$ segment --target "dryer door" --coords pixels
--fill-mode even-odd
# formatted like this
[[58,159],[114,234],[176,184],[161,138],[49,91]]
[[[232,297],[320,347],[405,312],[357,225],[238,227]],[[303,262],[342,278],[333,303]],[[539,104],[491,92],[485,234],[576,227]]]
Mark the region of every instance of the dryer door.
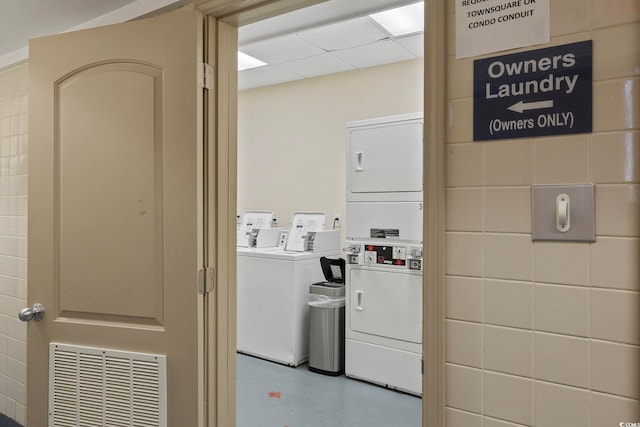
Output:
[[350,304],[349,311],[351,330],[358,332],[421,344],[422,340],[422,279],[420,275],[406,272],[386,271],[371,269],[351,268],[349,278],[350,282]]
[[348,131],[348,168],[348,193],[384,193],[407,192],[422,192],[422,170],[422,123],[415,121],[407,123],[403,122],[365,128],[361,128]]

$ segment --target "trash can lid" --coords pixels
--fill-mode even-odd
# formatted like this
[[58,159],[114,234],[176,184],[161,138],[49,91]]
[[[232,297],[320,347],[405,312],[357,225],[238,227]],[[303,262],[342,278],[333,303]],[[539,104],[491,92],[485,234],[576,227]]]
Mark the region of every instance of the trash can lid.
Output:
[[329,282],[319,282],[311,285],[309,290],[310,294],[322,295],[332,297],[341,297],[345,296],[345,286],[342,284],[337,284]]
[[345,273],[345,267],[346,263],[343,258],[333,258],[321,257],[320,261],[323,273],[327,281],[333,283],[344,283]]

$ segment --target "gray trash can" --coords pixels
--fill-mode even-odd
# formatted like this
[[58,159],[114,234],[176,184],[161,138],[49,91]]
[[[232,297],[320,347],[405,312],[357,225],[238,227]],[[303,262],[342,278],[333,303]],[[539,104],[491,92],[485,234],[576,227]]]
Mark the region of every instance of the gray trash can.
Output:
[[344,259],[329,259],[322,257],[321,261],[327,282],[321,282],[310,285],[309,302],[310,327],[309,336],[309,371],[334,376],[341,375],[344,371],[345,325],[345,297],[344,274]]

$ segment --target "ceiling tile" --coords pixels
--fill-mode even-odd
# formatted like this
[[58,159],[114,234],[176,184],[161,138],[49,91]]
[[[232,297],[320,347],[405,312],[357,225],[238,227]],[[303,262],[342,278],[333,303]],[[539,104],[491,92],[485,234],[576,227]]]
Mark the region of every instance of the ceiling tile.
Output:
[[273,65],[266,66],[245,70],[238,73],[238,89],[242,90],[254,87],[264,86],[303,79],[304,77],[300,75]]
[[407,60],[415,59],[415,55],[411,54],[408,50],[390,40],[386,40],[364,46],[333,52],[335,56],[344,61],[353,65],[358,68],[362,68]]
[[396,37],[395,41],[407,49],[417,57],[424,58],[424,35],[425,34],[421,33],[405,37],[397,38]]
[[325,53],[325,51],[311,44],[294,34],[290,34],[242,46],[240,46],[240,51],[259,59],[270,64],[277,64],[295,60]]
[[395,7],[401,6],[415,2],[417,0],[325,0],[312,6],[300,9],[240,27],[238,32],[240,45],[247,43],[301,31],[308,29],[367,15]]
[[308,78],[324,75],[352,70],[356,68],[328,53],[326,54],[320,55],[285,63],[278,65],[282,68],[296,73]]
[[327,51],[332,51],[351,48],[366,45],[389,37],[389,35],[383,30],[369,17],[363,17],[300,32],[297,34],[303,39]]

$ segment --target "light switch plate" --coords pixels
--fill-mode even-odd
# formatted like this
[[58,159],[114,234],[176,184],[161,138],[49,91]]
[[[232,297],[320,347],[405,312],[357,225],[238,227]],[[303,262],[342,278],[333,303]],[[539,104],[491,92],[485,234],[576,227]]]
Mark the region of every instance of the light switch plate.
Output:
[[[595,223],[595,184],[578,184],[576,185],[544,185],[532,187],[532,241],[579,241],[596,242]],[[568,231],[562,232],[558,230],[557,225],[556,205],[558,196],[565,193],[570,198],[569,219],[570,227]]]

